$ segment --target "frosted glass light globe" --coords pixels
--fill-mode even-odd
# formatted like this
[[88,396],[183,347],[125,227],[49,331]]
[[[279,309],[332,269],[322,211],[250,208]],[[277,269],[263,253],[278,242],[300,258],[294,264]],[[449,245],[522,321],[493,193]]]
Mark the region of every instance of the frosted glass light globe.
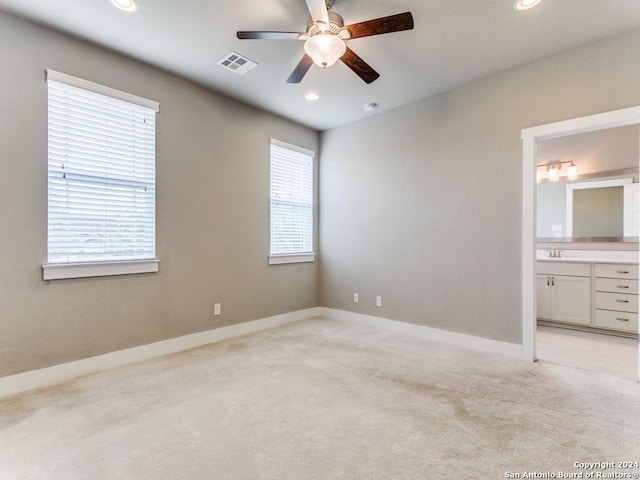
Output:
[[343,56],[346,51],[346,46],[344,41],[337,35],[328,33],[320,33],[309,38],[305,43],[304,47],[305,53],[311,57],[315,64],[324,68],[328,67],[336,63],[339,58]]

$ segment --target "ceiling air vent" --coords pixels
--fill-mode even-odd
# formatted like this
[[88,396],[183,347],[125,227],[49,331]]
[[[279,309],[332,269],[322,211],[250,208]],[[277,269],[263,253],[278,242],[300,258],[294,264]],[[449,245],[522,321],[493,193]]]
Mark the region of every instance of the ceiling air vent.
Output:
[[242,56],[235,52],[231,52],[219,61],[218,65],[223,66],[222,67],[232,71],[239,75],[243,75],[250,70],[256,67],[258,65],[256,63]]

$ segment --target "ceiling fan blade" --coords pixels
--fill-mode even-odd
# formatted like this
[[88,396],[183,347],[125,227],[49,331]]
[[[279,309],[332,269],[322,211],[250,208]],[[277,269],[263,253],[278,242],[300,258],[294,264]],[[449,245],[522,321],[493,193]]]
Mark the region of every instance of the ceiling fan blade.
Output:
[[398,14],[366,21],[343,27],[350,32],[350,39],[401,31],[414,29],[414,23],[412,15],[409,11],[404,13]]
[[376,80],[380,75],[369,65],[356,54],[351,49],[347,47],[345,54],[339,59],[344,63],[366,83],[369,84]]
[[275,40],[301,40],[301,35],[305,35],[304,33],[296,32],[268,31],[237,31],[237,39],[252,39]]
[[323,22],[329,26],[329,21],[327,9],[325,0],[305,0],[308,8],[310,12],[312,18],[314,22]]
[[294,84],[300,83],[300,82],[313,64],[311,57],[305,54],[293,71],[287,80],[287,83]]

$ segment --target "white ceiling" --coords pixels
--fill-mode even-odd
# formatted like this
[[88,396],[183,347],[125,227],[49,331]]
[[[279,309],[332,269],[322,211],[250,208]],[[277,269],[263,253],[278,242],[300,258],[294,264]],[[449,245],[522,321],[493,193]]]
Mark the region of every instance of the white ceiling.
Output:
[[[230,96],[320,130],[330,128],[374,114],[364,110],[364,105],[373,102],[379,104],[379,112],[439,93],[476,79],[620,32],[640,27],[640,0],[545,0],[533,10],[518,12],[513,7],[514,0],[337,0],[333,9],[344,17],[347,24],[411,10],[415,23],[414,30],[351,40],[348,45],[382,76],[368,86],[341,62],[325,70],[314,65],[299,85],[286,84],[287,78],[303,54],[303,42],[282,40],[237,40],[236,30],[269,30],[304,31],[309,15],[304,0],[187,0],[136,0],[140,8],[133,14],[114,9],[109,0],[0,0],[0,8],[70,33],[176,73]],[[218,60],[233,50],[258,63],[258,67],[241,77],[217,65]],[[321,95],[316,103],[308,103],[303,94],[312,91]]]

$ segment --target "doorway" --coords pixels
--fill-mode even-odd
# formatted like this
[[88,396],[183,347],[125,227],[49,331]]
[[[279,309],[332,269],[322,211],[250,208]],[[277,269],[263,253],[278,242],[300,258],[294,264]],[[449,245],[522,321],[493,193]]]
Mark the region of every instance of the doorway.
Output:
[[[536,224],[537,220],[536,207],[536,147],[538,141],[621,126],[640,124],[640,106],[623,109],[529,128],[522,129],[523,153],[523,169],[522,236],[522,325],[523,355],[526,360],[533,361],[537,360],[536,351],[536,242]],[[640,356],[637,367],[638,378],[640,376]]]

